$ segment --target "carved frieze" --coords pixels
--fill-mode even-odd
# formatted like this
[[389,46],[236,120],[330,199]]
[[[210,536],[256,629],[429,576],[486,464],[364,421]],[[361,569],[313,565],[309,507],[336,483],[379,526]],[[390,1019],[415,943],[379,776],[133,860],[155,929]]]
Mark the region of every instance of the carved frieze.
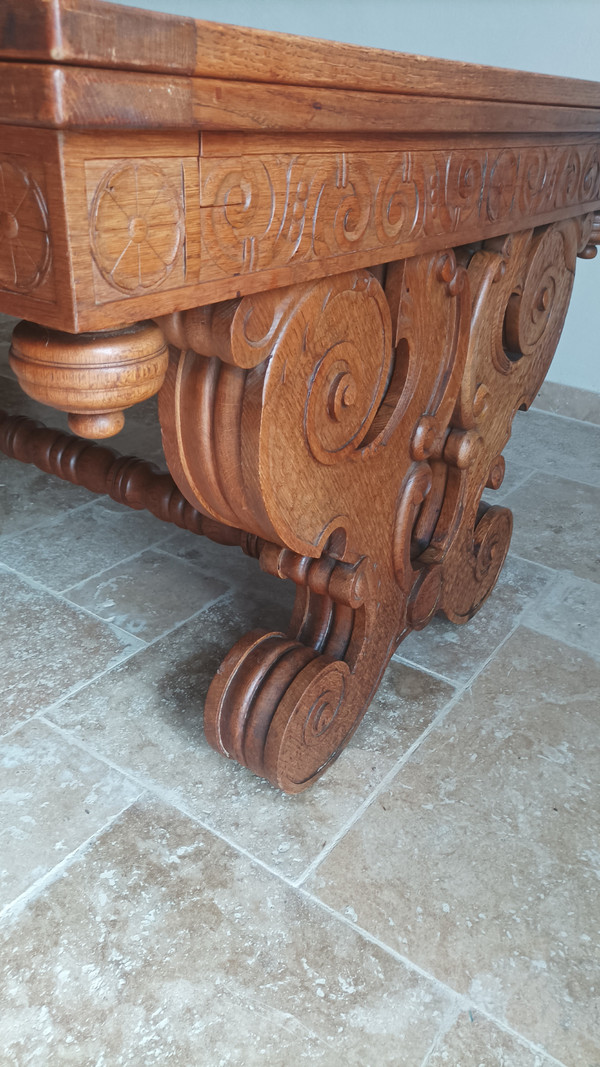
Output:
[[98,303],[267,271],[327,261],[356,252],[378,261],[411,255],[416,242],[440,238],[440,248],[490,236],[518,228],[522,220],[547,219],[566,208],[600,203],[600,147],[590,144],[558,145],[498,148],[469,148],[325,153],[307,152],[200,158],[200,189],[198,202],[198,160],[169,158],[87,160],[89,238],[94,266],[94,289]]
[[357,252],[380,249],[383,255],[415,240],[447,235],[454,243],[489,236],[500,226],[505,232],[518,227],[520,219],[543,218],[568,206],[592,204],[600,199],[600,149],[594,145],[539,145],[521,148],[430,150],[391,152],[353,152],[333,154],[286,154],[202,159],[201,164],[202,250],[201,280],[232,272],[244,274]]

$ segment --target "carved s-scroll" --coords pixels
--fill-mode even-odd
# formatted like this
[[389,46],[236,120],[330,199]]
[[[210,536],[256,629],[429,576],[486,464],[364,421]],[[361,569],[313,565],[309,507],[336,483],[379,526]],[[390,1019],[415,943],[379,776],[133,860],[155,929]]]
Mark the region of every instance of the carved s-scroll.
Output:
[[[318,555],[333,529],[351,526],[357,482],[347,468],[349,458],[359,454],[377,414],[389,380],[392,362],[392,332],[388,303],[379,284],[368,271],[357,271],[301,286],[262,293],[224,306],[222,314],[200,316],[184,325],[174,317],[161,322],[168,338],[183,348],[192,343],[208,355],[189,350],[173,363],[161,400],[161,418],[165,420],[167,458],[176,479],[182,478],[198,507],[225,522],[278,541],[304,555]],[[331,515],[332,499],[340,510]],[[175,448],[170,428],[176,429]]]
[[[470,618],[492,590],[509,547],[513,521],[507,509],[480,504],[485,485],[497,488],[502,479],[503,465],[501,453],[507,442],[516,410],[530,406],[545,376],[559,340],[569,304],[577,254],[586,247],[592,231],[591,217],[582,217],[488,241],[472,258],[468,270],[473,296],[473,312],[467,364],[455,414],[454,450],[445,454],[449,465],[445,504],[445,523],[449,516],[460,516],[460,529],[452,537],[441,522],[426,554],[443,562],[444,581],[443,610],[456,623]],[[473,442],[467,463],[456,462],[465,441]],[[576,181],[582,180],[577,170]]]
[[494,233],[517,229],[519,222],[529,225],[537,217],[570,206],[592,204],[600,199],[600,158],[597,145],[554,145],[489,148],[454,148],[449,152],[423,149],[395,152],[304,153],[202,159],[202,280],[229,273],[253,273],[298,262],[322,260],[348,252],[396,249],[400,259],[403,245],[418,238],[447,237],[449,246],[473,239],[475,229],[479,239]]

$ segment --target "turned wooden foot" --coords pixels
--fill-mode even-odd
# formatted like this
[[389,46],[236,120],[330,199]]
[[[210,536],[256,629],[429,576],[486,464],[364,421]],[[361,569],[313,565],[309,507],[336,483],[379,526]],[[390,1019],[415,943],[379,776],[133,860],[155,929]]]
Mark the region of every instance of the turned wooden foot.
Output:
[[155,394],[163,382],[168,360],[167,349],[160,329],[153,322],[143,322],[122,330],[73,335],[22,321],[14,330],[10,356],[10,364],[23,390],[30,396],[40,402],[68,413],[69,426],[77,435],[88,438],[106,438],[119,432],[124,424],[123,410]]

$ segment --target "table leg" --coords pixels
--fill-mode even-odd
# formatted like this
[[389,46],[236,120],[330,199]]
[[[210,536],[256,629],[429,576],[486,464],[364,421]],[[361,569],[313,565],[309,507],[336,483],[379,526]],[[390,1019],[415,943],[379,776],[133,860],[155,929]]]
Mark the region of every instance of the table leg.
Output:
[[509,509],[481,505],[484,487],[499,488],[505,467],[502,455],[516,410],[529,407],[547,371],[567,312],[577,253],[588,255],[594,220],[588,215],[473,246],[413,257],[374,273],[360,270],[167,317],[160,322],[172,347],[169,371],[159,399],[166,454],[174,478],[194,508],[271,543],[261,562],[266,569],[297,581],[296,604],[288,633],[262,631],[248,634],[234,646],[212,682],[204,713],[209,743],[288,792],[299,792],[320,776],[347,743],[370,702],[393,651],[406,634],[425,625],[438,610],[459,623],[473,616],[493,588],[508,550],[513,521]]

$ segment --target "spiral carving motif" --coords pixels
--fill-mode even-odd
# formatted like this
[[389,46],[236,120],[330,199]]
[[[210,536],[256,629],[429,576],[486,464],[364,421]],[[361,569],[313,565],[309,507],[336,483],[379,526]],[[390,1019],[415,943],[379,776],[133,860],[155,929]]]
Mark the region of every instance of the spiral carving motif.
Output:
[[423,215],[425,197],[423,185],[414,173],[414,164],[407,153],[397,157],[382,181],[378,184],[375,205],[375,223],[379,240],[384,245],[396,244],[409,238],[418,228]]
[[475,528],[474,541],[476,562],[475,567],[475,577],[479,587],[480,600],[488,596],[499,574],[508,550],[512,533],[512,514],[508,508],[496,507],[490,507],[481,517]]
[[[204,356],[185,349],[187,330],[174,331],[184,351],[162,394],[167,404],[171,386],[177,405],[171,424],[179,435],[183,482],[189,500],[197,493],[207,511],[246,531],[264,570],[296,583],[296,602],[288,633],[256,631],[238,641],[214,678],[205,707],[206,734],[213,746],[288,792],[300,792],[318,778],[346,744],[369,703],[395,647],[409,631],[423,628],[439,610],[456,623],[466,622],[480,608],[497,581],[510,544],[513,517],[507,508],[482,504],[483,489],[498,489],[504,473],[503,451],[515,412],[531,403],[556,346],[571,291],[576,256],[594,243],[597,229],[591,216],[564,220],[462,248],[413,256],[373,273],[357,270],[228,302],[187,324],[206,347]],[[398,200],[389,199],[389,225],[403,227],[415,216],[451,227],[465,212],[483,210],[496,220],[515,210],[515,203],[552,205],[553,198],[596,182],[593,160],[581,150],[562,183],[550,167],[545,148],[529,152],[520,194],[511,182],[523,159],[508,148],[491,174],[475,149],[469,159],[459,153],[426,184],[424,200],[418,197],[419,168],[404,160]],[[328,240],[359,241],[365,219],[356,200],[359,183],[342,174],[337,233]],[[201,432],[189,433],[189,419],[196,412]],[[477,194],[485,175],[489,197]]]
[[224,754],[266,776],[288,792],[300,792],[321,775],[343,744],[355,720],[347,701],[351,673],[348,663],[317,654],[314,649],[282,634],[256,631],[247,635],[234,646],[211,687],[205,710],[205,729],[210,743]]
[[445,196],[449,211],[449,225],[453,230],[460,224],[464,224],[477,214],[480,205],[481,193],[484,177],[484,161],[481,155],[474,154],[465,155],[455,152],[450,155],[446,168]]
[[548,152],[543,146],[538,149],[530,148],[527,152],[522,170],[522,180],[519,191],[520,207],[524,215],[534,211],[537,203],[542,199],[547,186],[550,175],[548,160]]
[[[391,364],[391,349],[387,344],[387,309],[382,292],[373,279],[361,278],[350,288],[331,287],[324,299],[322,314],[306,336],[306,344],[311,353],[314,365],[305,407],[305,429],[307,444],[317,460],[324,463],[338,462],[360,446],[372,422],[382,397]],[[367,350],[362,344],[363,330],[373,339]],[[315,306],[325,294],[325,286],[320,286],[319,294],[315,293]],[[353,337],[352,323],[361,321],[360,333]]]
[[508,302],[505,320],[505,332],[508,358],[513,362],[522,356],[532,357],[543,352],[553,353],[558,342],[569,304],[573,284],[577,249],[575,223],[566,224],[546,229],[534,238],[524,267],[523,276]]
[[[443,452],[450,468],[445,492],[446,532],[441,524],[434,537],[435,557],[443,564],[443,610],[453,622],[464,622],[475,613],[493,588],[511,541],[512,517],[508,509],[493,507],[488,510],[480,503],[485,486],[495,488],[501,484],[504,467],[501,454],[508,440],[516,410],[529,406],[541,385],[557,345],[568,308],[578,251],[585,248],[592,230],[592,220],[583,216],[486,242],[473,256],[467,268],[473,291],[473,311],[467,365],[454,418],[456,423]],[[569,184],[581,181],[581,166],[575,162],[564,179]],[[544,167],[542,160],[531,177],[532,185],[542,182]],[[448,523],[448,515],[459,516],[460,522],[455,534]],[[478,444],[460,458],[469,439]]]
[[600,199],[600,157],[597,145],[537,145],[500,149],[454,148],[448,152],[423,149],[395,152],[289,153],[202,161],[202,237],[204,252],[201,280],[214,276],[215,270],[253,272],[355,252],[397,249],[399,259],[403,254],[402,245],[420,238],[465,233],[465,240],[473,228],[497,232],[499,222],[506,223],[506,231],[534,223],[536,217],[573,205],[591,205]]

